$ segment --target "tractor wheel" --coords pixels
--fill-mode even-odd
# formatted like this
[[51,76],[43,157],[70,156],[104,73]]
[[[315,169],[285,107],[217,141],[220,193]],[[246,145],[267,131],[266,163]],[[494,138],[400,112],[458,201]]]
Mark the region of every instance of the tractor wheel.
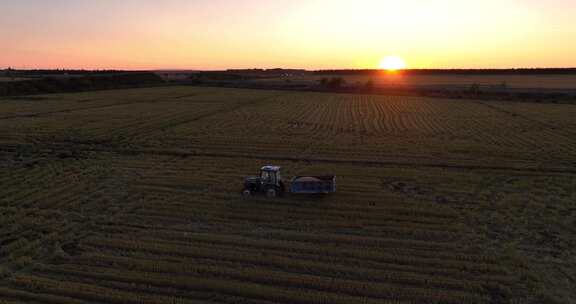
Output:
[[274,189],[268,189],[266,193],[266,196],[269,198],[275,198],[277,195],[277,191]]
[[244,198],[248,198],[252,197],[252,193],[251,190],[247,189],[245,189],[244,191],[243,189],[242,195]]

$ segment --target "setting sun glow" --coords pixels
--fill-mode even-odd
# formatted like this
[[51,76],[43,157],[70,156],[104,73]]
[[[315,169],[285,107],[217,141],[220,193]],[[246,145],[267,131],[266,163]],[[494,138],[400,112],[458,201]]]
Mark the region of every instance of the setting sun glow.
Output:
[[398,56],[386,56],[380,63],[379,67],[382,69],[390,71],[394,71],[401,70],[405,68],[406,68],[406,64],[404,60],[400,57]]
[[493,68],[576,66],[576,17],[576,0],[534,0],[303,0],[163,0],[96,1],[92,0],[0,0],[0,67],[27,68],[149,69],[195,69],[216,70],[234,68],[371,69],[395,70],[403,68],[402,58],[382,58],[387,55],[400,55],[408,61],[407,68]]

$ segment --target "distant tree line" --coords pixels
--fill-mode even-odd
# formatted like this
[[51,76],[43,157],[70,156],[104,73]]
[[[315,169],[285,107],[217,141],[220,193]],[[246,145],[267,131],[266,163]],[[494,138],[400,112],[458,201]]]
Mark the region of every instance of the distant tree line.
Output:
[[95,70],[73,69],[28,69],[24,70],[14,69],[9,67],[3,70],[0,70],[0,74],[8,74],[15,75],[19,77],[28,77],[56,75],[99,75],[103,74],[107,75],[112,74],[141,73],[142,72],[133,72],[118,70]]
[[[435,74],[448,75],[452,74],[457,75],[461,75],[465,74],[470,75],[535,75],[539,74],[544,75],[567,75],[576,74],[576,68],[522,68],[520,69],[411,69],[403,70],[401,73],[415,75],[431,75]],[[341,70],[322,70],[312,71],[313,74],[320,75],[374,75],[382,73],[382,70],[378,69],[343,69]]]
[[331,89],[341,89],[346,87],[358,89],[363,89],[367,91],[372,91],[375,87],[374,80],[370,79],[363,83],[359,82],[354,85],[348,85],[345,79],[341,77],[332,77],[330,78],[324,78],[320,79],[319,83],[322,88]]
[[320,81],[320,85],[325,88],[332,89],[339,89],[345,86],[346,82],[345,78],[339,77],[333,77],[331,78],[322,78]]
[[308,71],[301,69],[284,69],[280,68],[268,69],[260,69],[254,68],[256,69],[231,69],[227,70],[227,72],[243,74],[271,75],[271,76],[287,74],[304,74],[309,73]]
[[154,73],[142,72],[129,73],[75,77],[46,77],[39,79],[20,81],[4,82],[0,82],[0,96],[9,96],[26,95],[50,93],[71,92],[111,89],[152,86],[164,83],[160,76]]

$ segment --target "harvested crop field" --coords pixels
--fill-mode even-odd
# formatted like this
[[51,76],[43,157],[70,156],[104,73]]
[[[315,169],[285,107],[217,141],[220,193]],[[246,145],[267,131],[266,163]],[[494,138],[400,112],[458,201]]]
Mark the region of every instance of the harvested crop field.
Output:
[[[189,87],[168,87],[34,96],[0,100],[0,303],[475,303],[570,303],[576,301],[576,229],[576,105],[566,105],[407,97]],[[264,164],[282,165],[284,177],[306,174],[334,173],[338,178],[338,192],[325,197],[241,198],[243,176],[252,175]]]
[[6,82],[19,81],[28,80],[25,78],[20,78],[8,77],[4,77],[0,76],[0,82]]
[[370,75],[329,75],[299,76],[263,79],[258,81],[265,83],[282,83],[289,79],[291,84],[318,84],[322,78],[341,77],[350,85],[358,84],[363,85],[370,80],[374,86],[383,88],[392,87],[403,87],[410,88],[414,87],[461,88],[468,88],[472,85],[478,85],[485,89],[487,88],[514,89],[518,90],[529,89],[534,89],[536,93],[542,90],[550,90],[572,92],[576,89],[576,75],[570,74],[559,75],[549,74],[526,74],[528,75],[490,74],[482,75],[482,74],[438,75],[421,75],[381,72],[380,74]]

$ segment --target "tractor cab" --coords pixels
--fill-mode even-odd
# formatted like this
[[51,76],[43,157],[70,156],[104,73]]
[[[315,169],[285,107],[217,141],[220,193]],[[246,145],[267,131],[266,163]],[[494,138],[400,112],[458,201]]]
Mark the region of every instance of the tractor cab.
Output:
[[243,196],[251,196],[259,193],[262,194],[266,194],[267,197],[275,197],[283,194],[285,190],[284,184],[281,177],[281,167],[277,166],[263,166],[260,170],[259,176],[246,177],[244,183]]
[[262,182],[262,183],[269,184],[277,184],[281,179],[280,171],[281,167],[275,166],[265,166],[261,168],[260,173],[260,178]]

